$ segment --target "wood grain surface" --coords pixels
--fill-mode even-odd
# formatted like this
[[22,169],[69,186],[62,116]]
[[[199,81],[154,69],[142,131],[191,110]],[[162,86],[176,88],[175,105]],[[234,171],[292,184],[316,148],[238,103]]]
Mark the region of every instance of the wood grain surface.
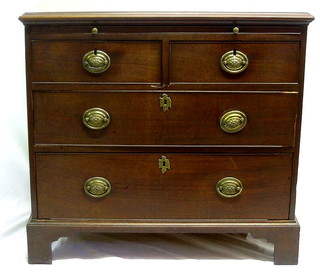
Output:
[[[153,82],[157,83],[161,81],[161,42],[117,42],[115,41],[104,43],[96,41],[94,42],[33,42],[32,47],[32,53],[33,57],[32,64],[32,69],[33,81],[56,82],[97,82],[101,81],[106,82]],[[111,60],[111,64],[109,68],[106,72],[99,74],[93,74],[87,71],[83,68],[82,61],[83,56],[88,52],[92,51],[95,49],[106,52],[109,56]]]
[[[281,42],[262,42],[258,43],[252,42],[229,42],[225,43],[221,42],[215,43],[209,42],[205,43],[193,42],[177,43],[172,43],[171,48],[171,82],[203,82],[217,83],[221,82],[252,83],[297,83],[299,74],[299,42],[293,42],[289,43]],[[234,50],[240,51],[248,57],[248,66],[246,70],[238,74],[231,74],[222,70],[220,66],[220,58],[227,52]]]
[[[297,103],[297,94],[249,94],[227,93],[220,94],[196,92],[188,93],[167,93],[172,101],[172,108],[165,112],[160,107],[159,99],[162,93],[120,92],[106,92],[34,92],[34,108],[35,144],[98,144],[129,145],[263,145],[293,146]],[[246,127],[242,131],[232,134],[222,131],[219,124],[220,117],[226,112],[234,109],[243,111],[246,115],[248,120]],[[83,113],[88,109],[96,107],[103,108],[111,115],[111,121],[107,128],[100,130],[92,130],[85,127],[82,122]]]
[[[227,156],[207,154],[202,155],[194,154],[164,154],[170,161],[172,168],[162,175],[158,165],[158,160],[162,154],[120,153],[122,154],[40,154],[36,156],[37,168],[37,186],[39,218],[67,218],[142,219],[189,219],[231,218],[240,219],[288,219],[289,209],[292,159],[291,155],[231,155]],[[87,179],[97,176],[103,177],[111,183],[112,187],[111,193],[102,198],[93,198],[84,193],[84,184]],[[232,198],[224,198],[216,193],[216,184],[221,179],[229,176],[238,178],[243,183],[243,191],[239,196]]]

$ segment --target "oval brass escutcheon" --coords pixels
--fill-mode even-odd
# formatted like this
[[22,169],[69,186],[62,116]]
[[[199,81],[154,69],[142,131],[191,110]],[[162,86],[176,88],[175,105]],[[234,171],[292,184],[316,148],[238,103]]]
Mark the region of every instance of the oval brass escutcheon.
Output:
[[228,133],[235,133],[240,131],[245,127],[247,122],[247,118],[245,114],[241,111],[237,110],[231,110],[233,111],[229,111],[222,115],[222,117],[220,119],[220,125],[221,129]]
[[83,123],[86,127],[90,129],[97,130],[105,128],[110,122],[111,119],[109,113],[103,109],[101,108],[91,108],[87,110],[86,110],[83,115]]
[[216,186],[216,189],[219,195],[220,195],[223,197],[230,198],[238,196],[242,191],[243,190],[243,186],[240,180],[236,178],[232,177],[225,177],[218,182]]
[[107,53],[104,52],[100,50],[94,50],[89,52],[84,55],[82,60],[83,66],[88,72],[96,74],[101,73],[107,70],[110,66],[111,62],[110,58]]
[[111,189],[111,185],[109,181],[102,177],[92,177],[85,182],[84,186],[84,190],[86,194],[92,197],[96,198],[100,198],[105,196],[110,193]]
[[241,72],[245,70],[248,66],[248,59],[246,55],[240,51],[236,50],[233,50],[226,53],[221,57],[220,64],[223,70],[227,72],[232,74],[236,74]]

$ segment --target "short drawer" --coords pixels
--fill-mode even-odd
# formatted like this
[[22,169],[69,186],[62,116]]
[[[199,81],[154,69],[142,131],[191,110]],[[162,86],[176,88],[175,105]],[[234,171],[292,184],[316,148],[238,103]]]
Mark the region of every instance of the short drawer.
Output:
[[[93,42],[35,41],[32,44],[32,60],[31,64],[32,72],[32,82],[102,82],[115,83],[119,82],[124,83],[159,83],[161,80],[161,43],[156,41],[123,41]],[[83,57],[89,53],[85,59],[88,65],[97,69],[92,72],[87,71],[83,65]],[[110,65],[104,72],[99,72],[99,68],[104,69],[104,65]],[[101,56],[98,52],[103,52],[108,55]],[[95,52],[98,57],[95,59]]]
[[38,218],[76,218],[129,219],[133,218],[142,219],[248,219],[288,219],[291,184],[291,167],[292,159],[291,155],[226,155],[166,154],[104,154],[36,154],[37,173]]
[[[68,144],[117,145],[240,145],[260,145],[293,146],[294,142],[297,104],[297,94],[293,93],[257,94],[195,92],[185,93],[123,92],[34,92],[34,108],[35,144]],[[90,124],[94,126],[95,121],[98,127],[91,129]],[[228,127],[232,131],[234,126],[236,132],[229,132]],[[100,123],[106,127],[100,129]],[[169,109],[169,100],[172,105]],[[237,129],[238,125],[244,127]]]
[[[228,41],[224,42],[175,42],[171,44],[171,83],[252,83],[298,83],[299,75],[300,46],[299,42],[235,42]],[[226,62],[223,66],[226,70],[222,69],[221,62]],[[233,90],[237,90],[236,84]],[[240,72],[242,68],[246,69]]]

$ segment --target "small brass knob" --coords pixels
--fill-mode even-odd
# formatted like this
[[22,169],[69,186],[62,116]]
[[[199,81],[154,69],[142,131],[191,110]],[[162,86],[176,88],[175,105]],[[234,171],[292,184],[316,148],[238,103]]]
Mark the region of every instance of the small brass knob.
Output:
[[92,34],[97,34],[98,33],[98,29],[95,27],[93,28],[92,29]]
[[110,58],[107,53],[104,52],[100,50],[94,50],[87,53],[83,56],[82,62],[83,66],[88,72],[96,74],[101,73],[107,70],[110,66],[111,62]]
[[223,197],[230,198],[238,196],[242,191],[243,190],[243,186],[240,180],[236,178],[232,177],[226,177],[218,181],[216,187],[217,193]]
[[104,128],[109,124],[111,120],[110,116],[108,112],[101,108],[91,108],[87,110],[86,110],[83,115],[83,123],[87,128],[95,130],[99,130]]
[[234,35],[235,34],[239,33],[239,28],[238,27],[234,27],[233,30]]
[[233,111],[229,111],[222,115],[222,117],[220,119],[220,126],[222,130],[228,133],[235,133],[240,131],[245,127],[247,122],[247,118],[245,114],[241,111],[237,110],[231,110]]
[[222,56],[220,60],[220,64],[222,69],[227,72],[232,74],[236,74],[241,72],[245,70],[248,66],[248,58],[245,54],[240,51],[236,50],[231,50],[233,51],[229,51]]
[[98,198],[104,197],[105,196],[110,193],[111,189],[111,185],[109,181],[102,177],[92,177],[86,181],[84,185],[84,189],[85,193],[91,197]]

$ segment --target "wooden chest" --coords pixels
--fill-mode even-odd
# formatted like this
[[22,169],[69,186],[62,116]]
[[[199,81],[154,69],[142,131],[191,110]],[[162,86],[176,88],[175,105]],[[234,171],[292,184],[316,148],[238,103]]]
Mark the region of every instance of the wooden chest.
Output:
[[78,233],[115,232],[126,233],[250,233],[254,236],[265,238],[275,245],[274,258],[275,264],[296,264],[298,257],[299,226],[295,218],[295,203],[307,27],[314,17],[305,13],[27,13],[20,17],[26,29],[26,57],[32,215],[27,226],[29,263],[51,263],[51,242],[61,237]]

